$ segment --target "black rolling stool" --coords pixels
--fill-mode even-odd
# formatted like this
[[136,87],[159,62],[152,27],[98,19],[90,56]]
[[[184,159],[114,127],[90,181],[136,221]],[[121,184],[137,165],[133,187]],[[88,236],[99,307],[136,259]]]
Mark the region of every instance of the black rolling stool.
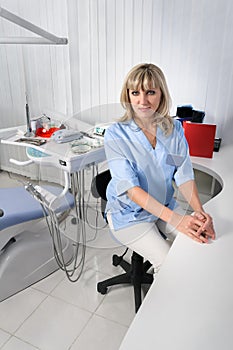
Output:
[[[141,284],[151,284],[153,281],[153,275],[147,272],[152,265],[149,261],[144,261],[143,257],[138,254],[134,251],[131,257],[131,264],[124,260],[123,258],[126,253],[128,249],[128,247],[122,256],[113,255],[112,262],[114,266],[121,266],[125,272],[121,275],[115,276],[106,280],[102,281],[97,284],[97,291],[102,294],[106,294],[109,286],[121,284],[129,284],[133,285],[134,289],[135,303],[135,312],[137,312],[142,302],[141,289]],[[93,196],[96,198],[101,198],[101,209],[103,215],[106,204],[106,189],[111,177],[110,171],[107,170],[95,176],[92,181],[91,191]]]

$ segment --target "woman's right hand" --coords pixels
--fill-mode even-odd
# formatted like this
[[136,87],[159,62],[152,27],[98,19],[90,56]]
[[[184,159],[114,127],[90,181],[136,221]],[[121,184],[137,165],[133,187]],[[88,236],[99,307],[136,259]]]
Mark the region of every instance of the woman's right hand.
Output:
[[171,223],[177,230],[187,235],[188,236],[192,239],[200,243],[208,243],[209,239],[214,237],[209,232],[203,229],[205,223],[200,218],[200,216],[196,215],[185,215],[183,216],[176,213],[174,213]]
[[215,232],[212,218],[210,215],[203,211],[198,211],[200,212],[195,212],[191,215],[193,215],[202,221],[203,223],[202,227],[200,227],[197,233],[198,235],[203,234],[209,236],[209,238],[213,239],[214,241],[215,237]]

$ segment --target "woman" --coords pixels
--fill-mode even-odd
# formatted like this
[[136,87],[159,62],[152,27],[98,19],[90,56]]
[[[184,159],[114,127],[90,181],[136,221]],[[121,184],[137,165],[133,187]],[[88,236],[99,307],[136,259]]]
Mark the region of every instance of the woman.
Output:
[[[152,64],[138,64],[127,74],[121,93],[121,102],[125,110],[125,114],[120,121],[111,125],[105,133],[105,147],[107,159],[112,178],[107,189],[107,204],[106,211],[111,230],[116,239],[149,260],[156,267],[160,266],[178,232],[183,233],[199,243],[208,243],[209,239],[216,239],[211,216],[204,211],[199,198],[195,182],[187,144],[180,121],[172,119],[169,115],[170,96],[163,72],[156,66]],[[187,215],[177,204],[174,198],[173,180],[194,211],[193,215]],[[164,233],[167,238],[166,240],[161,236],[160,232]]]

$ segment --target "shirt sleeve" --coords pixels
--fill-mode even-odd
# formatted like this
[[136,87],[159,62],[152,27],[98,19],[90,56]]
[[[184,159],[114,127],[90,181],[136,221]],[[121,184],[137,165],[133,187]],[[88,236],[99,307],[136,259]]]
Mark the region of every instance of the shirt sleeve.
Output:
[[109,168],[111,173],[112,179],[115,189],[116,195],[119,196],[124,195],[126,191],[135,186],[139,186],[139,181],[137,176],[136,165],[130,156],[130,140],[120,133],[119,130],[115,131],[116,127],[117,126],[113,125],[106,130],[104,138],[104,144],[106,156]]
[[178,187],[184,183],[186,182],[194,179],[194,174],[192,165],[189,153],[189,149],[187,141],[185,137],[182,125],[178,120],[176,127],[178,140],[177,145],[177,154],[181,156],[182,160],[178,166],[177,165],[176,170],[174,174],[174,179]]

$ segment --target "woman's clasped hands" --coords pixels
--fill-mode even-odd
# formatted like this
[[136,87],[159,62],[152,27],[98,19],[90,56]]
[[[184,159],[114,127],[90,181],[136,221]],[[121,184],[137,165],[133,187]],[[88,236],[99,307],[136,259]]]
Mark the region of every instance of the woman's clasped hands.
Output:
[[215,239],[215,233],[211,216],[203,211],[196,211],[191,215],[180,216],[179,220],[176,226],[177,229],[181,232],[185,234],[194,240],[200,243],[208,243],[210,239],[213,240]]

